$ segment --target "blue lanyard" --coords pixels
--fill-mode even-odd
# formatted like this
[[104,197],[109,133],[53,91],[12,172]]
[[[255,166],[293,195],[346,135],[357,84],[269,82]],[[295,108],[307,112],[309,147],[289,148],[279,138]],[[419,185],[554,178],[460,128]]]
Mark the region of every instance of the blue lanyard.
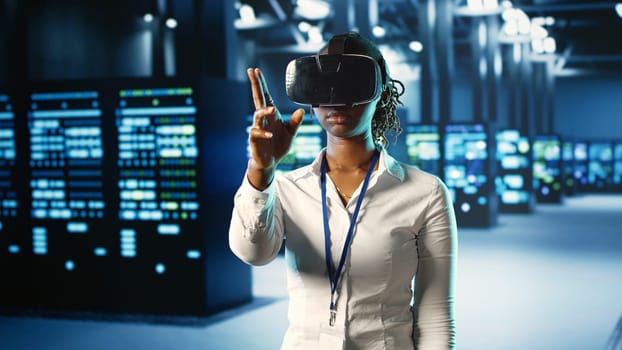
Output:
[[326,263],[330,285],[331,294],[330,305],[330,315],[329,322],[330,326],[334,326],[336,317],[336,311],[334,297],[339,279],[344,265],[356,223],[358,214],[362,201],[367,189],[372,172],[379,157],[379,151],[376,150],[366,174],[354,211],[352,215],[350,224],[338,266],[336,270],[332,261],[330,249],[330,231],[328,221],[328,214],[326,194],[326,155],[324,155],[321,165],[321,189],[325,246],[325,253]]

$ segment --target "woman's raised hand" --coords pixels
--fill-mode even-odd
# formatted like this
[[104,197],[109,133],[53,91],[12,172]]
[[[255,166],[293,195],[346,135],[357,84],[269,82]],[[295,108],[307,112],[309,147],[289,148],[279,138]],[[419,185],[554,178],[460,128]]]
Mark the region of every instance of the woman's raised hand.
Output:
[[251,86],[255,109],[252,126],[249,133],[249,141],[251,157],[248,166],[248,174],[249,180],[253,186],[260,190],[265,189],[270,183],[274,175],[274,170],[279,161],[286,155],[291,145],[292,140],[295,135],[304,115],[304,109],[299,109],[294,112],[289,121],[284,121],[281,117],[279,110],[275,107],[262,72],[257,68],[249,68],[247,72]]

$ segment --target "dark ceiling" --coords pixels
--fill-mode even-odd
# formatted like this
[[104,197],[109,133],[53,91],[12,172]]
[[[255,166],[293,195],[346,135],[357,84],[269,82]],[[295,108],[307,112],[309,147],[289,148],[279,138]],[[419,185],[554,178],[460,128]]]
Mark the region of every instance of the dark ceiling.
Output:
[[[551,36],[556,39],[557,47],[556,53],[559,59],[563,58],[565,68],[589,72],[601,73],[613,70],[622,72],[622,19],[616,13],[615,8],[616,2],[557,0],[514,0],[512,6],[523,10],[530,18],[551,16],[555,20],[553,25],[545,27]],[[295,0],[245,0],[240,2],[252,5],[258,15],[270,19],[265,26],[255,28],[251,30],[240,30],[242,36],[254,40],[262,50],[285,50],[293,48],[306,37],[295,28],[299,21],[293,13]],[[412,40],[417,40],[419,35],[419,2],[415,0],[377,0],[379,21],[386,29],[385,37],[376,41],[390,43],[404,47]],[[469,18],[455,16],[453,37],[456,46],[468,44],[470,32]],[[333,18],[329,18],[311,23],[321,25],[326,36],[331,34]],[[456,0],[454,5],[462,7],[464,1]],[[360,1],[355,3],[369,3],[369,0]]]

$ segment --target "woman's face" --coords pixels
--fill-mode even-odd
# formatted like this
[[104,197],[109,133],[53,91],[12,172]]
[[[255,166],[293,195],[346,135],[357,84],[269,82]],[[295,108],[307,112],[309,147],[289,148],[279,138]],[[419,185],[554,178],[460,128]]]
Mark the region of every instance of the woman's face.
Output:
[[374,115],[379,98],[370,102],[350,107],[348,106],[321,106],[313,108],[313,111],[320,124],[328,134],[334,136],[342,138],[350,138],[360,136],[367,136],[371,137],[371,122]]

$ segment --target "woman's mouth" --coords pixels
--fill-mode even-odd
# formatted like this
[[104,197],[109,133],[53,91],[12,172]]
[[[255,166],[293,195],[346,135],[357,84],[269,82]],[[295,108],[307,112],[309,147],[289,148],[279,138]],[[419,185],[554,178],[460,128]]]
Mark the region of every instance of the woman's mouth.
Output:
[[327,121],[336,124],[342,124],[346,123],[350,118],[351,120],[351,116],[344,112],[338,111],[333,111],[329,112],[326,118]]

